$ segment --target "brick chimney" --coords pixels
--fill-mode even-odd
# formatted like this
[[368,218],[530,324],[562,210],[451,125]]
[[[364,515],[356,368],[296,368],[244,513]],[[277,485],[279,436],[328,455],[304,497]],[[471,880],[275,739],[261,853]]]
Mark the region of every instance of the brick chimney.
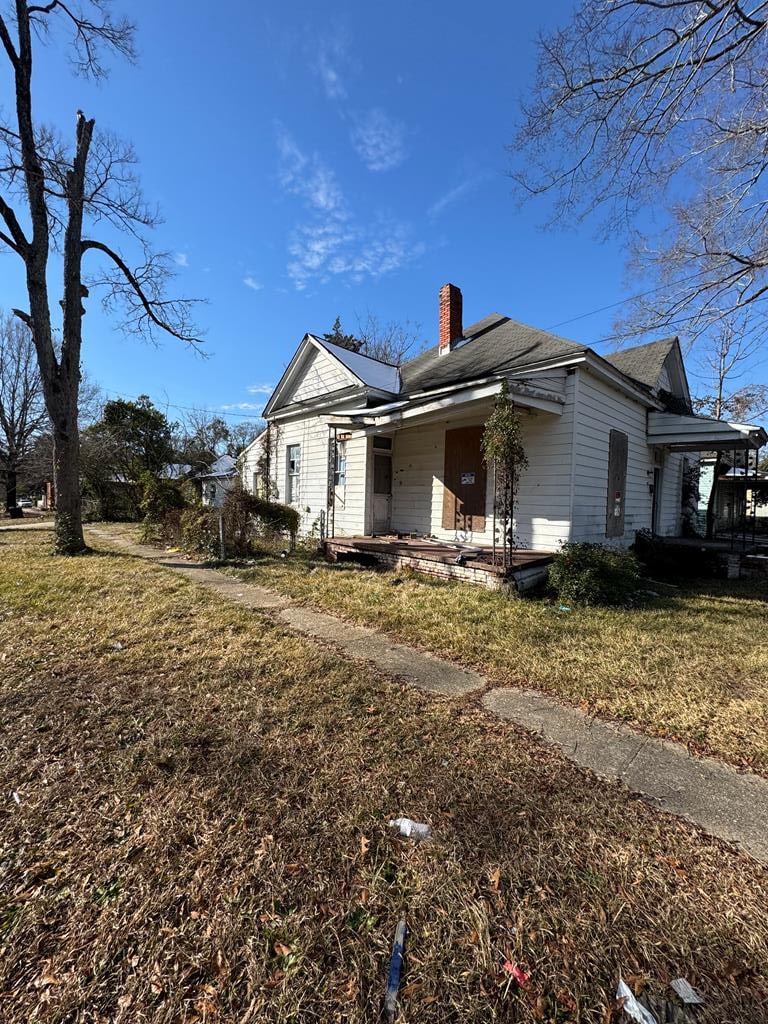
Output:
[[442,286],[439,293],[439,354],[444,354],[450,351],[453,344],[462,338],[463,334],[462,313],[462,294],[460,289],[454,285],[449,283]]

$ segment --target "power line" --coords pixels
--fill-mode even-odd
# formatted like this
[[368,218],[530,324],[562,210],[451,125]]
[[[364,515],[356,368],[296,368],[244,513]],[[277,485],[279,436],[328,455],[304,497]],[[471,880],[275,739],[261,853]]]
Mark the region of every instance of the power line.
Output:
[[[165,408],[198,413],[203,413],[215,417],[224,417],[249,420],[257,419],[261,419],[261,413],[254,410],[248,413],[236,413],[227,411],[206,409],[198,406],[187,406],[176,404],[166,400],[162,401]],[[104,393],[113,397],[133,401],[138,400],[141,396],[117,392],[107,388],[102,388]]]
[[[544,329],[549,332],[561,327],[585,319],[589,317],[647,296],[668,287],[665,283],[631,296],[623,298],[614,302],[593,310],[562,321]],[[677,282],[676,285],[682,285],[707,272],[706,270],[699,270]],[[610,335],[606,338],[600,339],[598,343],[615,339],[616,335]]]

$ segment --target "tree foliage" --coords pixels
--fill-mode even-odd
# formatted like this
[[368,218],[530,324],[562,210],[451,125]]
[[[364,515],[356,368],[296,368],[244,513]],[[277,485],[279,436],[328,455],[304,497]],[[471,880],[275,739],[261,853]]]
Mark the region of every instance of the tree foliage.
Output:
[[323,339],[327,342],[349,350],[355,352],[359,352],[362,346],[362,342],[353,335],[343,331],[340,316],[337,316],[330,330],[322,335]]
[[[765,73],[768,6],[761,0],[706,0],[582,0],[568,25],[539,40],[538,70],[521,128],[513,146],[513,175],[525,195],[550,193],[555,200],[552,221],[572,220],[600,210],[607,234],[633,230],[635,267],[650,274],[658,288],[641,296],[622,329],[628,333],[684,326],[689,336],[697,336],[734,309],[752,307],[754,317],[764,319],[768,284],[768,77]],[[647,209],[657,216],[652,230],[636,218]]]
[[157,479],[176,458],[172,426],[163,412],[155,407],[147,396],[141,396],[135,401],[117,399],[105,403],[101,418],[82,432],[82,469],[87,493],[98,503],[98,513],[107,519],[123,515],[134,518],[140,514],[140,504],[147,474]]

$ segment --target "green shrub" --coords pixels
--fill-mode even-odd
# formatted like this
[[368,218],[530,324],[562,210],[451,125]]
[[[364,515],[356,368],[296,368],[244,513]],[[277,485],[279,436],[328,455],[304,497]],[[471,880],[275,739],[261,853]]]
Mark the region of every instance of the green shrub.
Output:
[[549,583],[561,601],[575,604],[594,605],[626,605],[632,603],[640,584],[640,573],[638,561],[632,553],[603,545],[586,543],[566,543],[556,557],[549,571]]

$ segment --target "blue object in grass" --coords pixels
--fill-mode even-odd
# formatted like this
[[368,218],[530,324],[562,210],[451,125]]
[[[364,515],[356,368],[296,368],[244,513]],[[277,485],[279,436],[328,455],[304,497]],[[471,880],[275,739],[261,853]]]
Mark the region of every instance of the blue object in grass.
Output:
[[390,963],[390,970],[384,1004],[384,1008],[387,1020],[390,1024],[394,1021],[397,1007],[397,997],[400,981],[406,932],[406,919],[401,919],[397,924]]

